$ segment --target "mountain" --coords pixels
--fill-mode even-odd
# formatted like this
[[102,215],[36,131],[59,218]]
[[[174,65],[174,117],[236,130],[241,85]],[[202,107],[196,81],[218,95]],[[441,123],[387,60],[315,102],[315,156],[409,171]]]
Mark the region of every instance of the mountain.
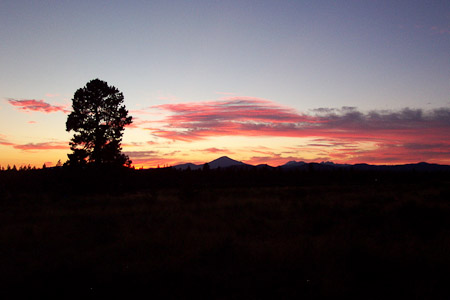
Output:
[[251,166],[249,165],[239,161],[234,160],[226,156],[222,156],[224,157],[221,157],[208,163],[209,167],[212,169],[221,168],[225,168],[237,166]]
[[[363,163],[355,164],[338,164],[331,162],[324,162],[318,163],[314,162],[308,163],[301,161],[290,161],[285,164],[278,167],[279,168],[287,170],[304,170],[312,171],[310,170],[322,171],[342,169],[349,169],[363,171],[418,171],[423,172],[432,171],[439,171],[450,172],[450,165],[445,165],[431,164],[423,162],[414,164],[392,165],[372,165]],[[210,169],[237,167],[264,169],[271,169],[272,167],[266,164],[255,166],[234,160],[226,156],[223,156],[208,163]],[[203,168],[204,164],[184,163],[173,167],[179,170],[185,170],[189,169],[194,170],[198,170]]]
[[290,161],[285,164],[280,166],[282,168],[286,168],[288,169],[302,167],[308,164],[302,161],[299,162],[295,161]]
[[175,169],[184,170],[190,169],[193,170],[201,169],[204,166],[202,165],[198,165],[191,163],[184,163],[186,164],[181,164],[174,166]]
[[[224,168],[233,167],[251,167],[251,165],[246,164],[242,162],[234,160],[226,156],[223,156],[219,158],[212,161],[208,163],[210,169]],[[186,164],[182,164],[174,166],[175,169],[184,170],[188,169],[189,168],[192,170],[197,170],[203,168],[203,164],[198,165],[190,163],[184,163]]]
[[267,164],[258,164],[260,165],[256,165],[255,168],[259,169],[263,169],[265,170],[270,169],[274,169],[276,168]]

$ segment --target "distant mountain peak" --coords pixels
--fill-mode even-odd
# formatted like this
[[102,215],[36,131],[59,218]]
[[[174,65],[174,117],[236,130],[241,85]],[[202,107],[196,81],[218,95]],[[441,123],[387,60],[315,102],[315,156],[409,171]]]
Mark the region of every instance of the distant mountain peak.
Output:
[[[351,168],[357,170],[385,170],[408,171],[412,170],[421,171],[434,171],[438,170],[450,172],[450,165],[442,165],[424,162],[400,165],[371,165],[366,163],[348,164],[340,164],[329,161],[323,161],[319,163],[313,162],[307,163],[303,161],[298,161],[292,160],[283,165],[278,166],[279,168],[286,169],[311,170],[330,170],[338,168]],[[233,159],[227,156],[223,156],[207,163],[210,169],[234,167],[245,167],[268,168],[274,168],[266,164],[254,166]],[[191,170],[198,170],[203,168],[204,164],[198,164],[186,163],[174,166],[175,169],[184,170],[190,169]]]
[[211,163],[217,161],[227,161],[240,162],[235,160],[227,156],[223,156],[221,157],[220,157],[210,162]]
[[190,169],[192,170],[196,170],[201,168],[202,167],[201,165],[197,165],[192,163],[184,163],[186,164],[181,164],[174,166],[175,169],[184,170]]
[[282,167],[296,167],[305,165],[306,163],[302,161],[297,161],[293,160],[291,161],[290,161],[283,165]]
[[242,166],[246,165],[245,163],[232,159],[227,156],[223,156],[221,157],[216,159],[208,163],[208,164],[210,167],[211,168],[220,168],[218,167],[224,168],[232,166]]
[[[225,168],[235,166],[249,166],[249,165],[239,161],[232,159],[227,156],[222,156],[212,161],[207,163],[210,169],[223,168]],[[199,165],[197,165],[190,163],[185,163],[187,164],[182,164],[174,166],[177,169],[184,170],[188,169],[195,170],[203,168],[203,164]]]

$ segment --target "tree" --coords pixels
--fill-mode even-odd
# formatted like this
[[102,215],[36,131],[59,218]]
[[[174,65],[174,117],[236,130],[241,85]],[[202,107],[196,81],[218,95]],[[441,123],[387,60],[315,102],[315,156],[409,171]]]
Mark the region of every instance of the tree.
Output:
[[70,143],[70,149],[74,152],[68,155],[69,159],[67,165],[84,165],[88,164],[101,165],[109,164],[111,165],[130,166],[131,162],[127,156],[121,153],[121,143],[124,127],[125,126],[132,123],[132,117],[128,116],[128,112],[123,104],[124,96],[118,89],[113,86],[108,86],[107,82],[97,79],[88,82],[85,87],[81,88],[76,91],[72,100],[72,107],[73,111],[69,114],[66,124],[66,131],[76,131]]

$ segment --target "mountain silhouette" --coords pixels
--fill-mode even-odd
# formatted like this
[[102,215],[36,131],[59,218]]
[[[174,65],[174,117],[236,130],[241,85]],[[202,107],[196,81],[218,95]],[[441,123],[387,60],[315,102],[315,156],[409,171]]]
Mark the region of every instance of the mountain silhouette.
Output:
[[[338,164],[331,162],[319,162],[321,163],[313,162],[309,163],[301,161],[290,161],[283,165],[276,167],[272,167],[266,164],[255,166],[232,159],[226,156],[223,156],[212,161],[208,162],[209,168],[213,169],[235,167],[254,167],[259,169],[264,168],[297,169],[295,170],[319,170],[348,169],[368,171],[446,171],[450,171],[450,166],[448,165],[431,164],[423,162],[413,164],[393,165],[372,165],[364,163],[354,164]],[[194,170],[198,170],[203,168],[204,164],[185,163],[185,164],[174,165],[174,169],[183,170],[189,169]]]
[[290,161],[285,164],[279,167],[286,168],[295,168],[300,167],[308,164],[302,161],[296,162],[298,161],[292,160],[294,161]]
[[[246,167],[246,166],[250,167],[253,165],[246,164],[242,162],[232,159],[226,156],[222,156],[222,157],[216,159],[208,163],[210,169],[224,168],[233,167]],[[199,164],[199,165],[191,163],[184,163],[186,164],[182,164],[174,166],[175,169],[184,170],[189,169],[193,170],[197,170],[203,168],[203,164]]]
[[180,170],[188,170],[186,169],[196,170],[201,169],[203,165],[198,165],[191,163],[185,163],[183,164],[175,165],[174,168]]
[[211,169],[219,168],[225,168],[233,166],[251,166],[242,162],[234,160],[226,156],[223,156],[219,158],[208,163]]

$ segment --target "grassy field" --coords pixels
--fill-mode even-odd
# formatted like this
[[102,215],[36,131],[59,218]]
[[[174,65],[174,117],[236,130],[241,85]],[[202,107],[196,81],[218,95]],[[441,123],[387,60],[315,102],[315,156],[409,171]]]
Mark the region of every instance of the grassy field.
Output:
[[443,299],[449,297],[450,275],[450,182],[448,175],[438,180],[404,182],[374,181],[337,181],[269,186],[250,186],[184,185],[135,189],[114,193],[92,192],[86,193],[30,191],[26,189],[12,192],[3,186],[0,216],[0,284],[6,287],[21,286],[36,290],[52,288],[74,289],[88,293],[145,287],[149,293],[172,297],[241,298],[245,297],[258,298],[264,296],[311,299],[333,298],[339,296],[369,299],[392,298],[417,299]]

